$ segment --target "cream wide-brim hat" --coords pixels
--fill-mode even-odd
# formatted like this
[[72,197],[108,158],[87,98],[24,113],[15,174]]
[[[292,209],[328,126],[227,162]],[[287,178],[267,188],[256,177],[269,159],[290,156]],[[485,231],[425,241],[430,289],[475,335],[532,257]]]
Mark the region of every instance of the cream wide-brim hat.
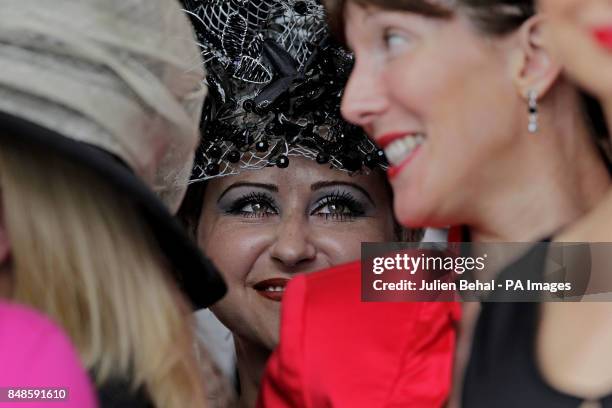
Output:
[[0,138],[27,145],[35,145],[62,155],[67,159],[92,169],[120,192],[133,200],[151,226],[162,250],[170,261],[176,280],[196,308],[206,307],[225,295],[226,287],[219,273],[173,217],[185,193],[199,136],[198,128],[203,100],[206,94],[201,58],[190,23],[175,0],[2,0],[0,19]]

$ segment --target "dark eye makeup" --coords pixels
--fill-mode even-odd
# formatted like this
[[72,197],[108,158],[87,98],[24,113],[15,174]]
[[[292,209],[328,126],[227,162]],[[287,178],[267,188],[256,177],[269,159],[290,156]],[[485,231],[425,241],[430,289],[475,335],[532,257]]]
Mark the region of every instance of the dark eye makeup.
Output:
[[[317,217],[327,220],[343,222],[348,221],[353,221],[358,218],[365,217],[372,211],[372,206],[366,193],[354,191],[349,187],[341,187],[335,186],[332,190],[329,186],[316,191],[309,204],[305,204],[306,214],[311,217]],[[260,219],[282,215],[282,204],[275,195],[267,191],[233,189],[229,194],[225,195],[218,201],[220,211],[228,216]]]
[[365,210],[364,205],[349,192],[337,190],[321,198],[315,203],[310,215],[316,215],[327,219],[331,219],[337,221],[351,221],[356,218],[365,216]]
[[262,192],[249,192],[239,197],[230,204],[229,208],[224,211],[228,214],[242,216],[246,218],[261,218],[279,214],[279,211],[273,199],[269,194]]

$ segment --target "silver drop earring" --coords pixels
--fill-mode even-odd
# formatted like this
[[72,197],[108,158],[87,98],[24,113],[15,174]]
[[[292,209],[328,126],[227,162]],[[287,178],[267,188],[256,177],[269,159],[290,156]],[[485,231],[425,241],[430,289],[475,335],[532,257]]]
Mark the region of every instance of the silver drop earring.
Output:
[[528,125],[528,129],[529,133],[537,133],[539,128],[538,123],[538,107],[537,92],[534,90],[530,90],[528,93],[528,114],[529,118]]

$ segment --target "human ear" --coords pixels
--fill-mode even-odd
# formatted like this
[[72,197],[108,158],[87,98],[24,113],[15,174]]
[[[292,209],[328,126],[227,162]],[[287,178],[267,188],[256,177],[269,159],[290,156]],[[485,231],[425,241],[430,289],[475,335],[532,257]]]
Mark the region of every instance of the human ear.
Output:
[[543,31],[547,21],[546,17],[539,15],[535,15],[524,23],[516,34],[514,50],[511,58],[513,79],[518,92],[526,99],[530,93],[534,93],[540,98],[546,95],[559,77],[562,71],[562,66],[554,58],[544,39]]

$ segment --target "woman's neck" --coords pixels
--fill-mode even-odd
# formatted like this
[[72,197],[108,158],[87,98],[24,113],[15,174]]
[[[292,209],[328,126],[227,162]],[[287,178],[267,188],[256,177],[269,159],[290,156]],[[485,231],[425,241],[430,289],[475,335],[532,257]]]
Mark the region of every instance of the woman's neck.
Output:
[[[559,236],[557,239],[563,242],[612,242],[612,230],[610,227],[610,220],[612,216],[612,189],[609,189],[607,194],[595,208],[577,222],[569,229]],[[608,125],[608,129],[612,129],[612,96],[601,99],[602,107],[606,116],[606,120]]]
[[[575,117],[561,121],[551,132],[532,135],[538,143],[530,143],[522,153],[521,160],[516,162],[516,169],[508,177],[499,180],[500,187],[491,194],[484,207],[478,208],[471,226],[472,240],[483,242],[526,242],[539,240],[556,233],[595,207],[603,198],[610,187],[610,178],[609,173],[580,118]],[[566,133],[557,137],[552,131]]]
[[256,344],[249,340],[234,335],[237,358],[237,366],[240,383],[240,395],[239,406],[242,408],[251,408],[255,407],[258,395],[261,380],[266,363],[271,353],[269,349],[259,344]]

